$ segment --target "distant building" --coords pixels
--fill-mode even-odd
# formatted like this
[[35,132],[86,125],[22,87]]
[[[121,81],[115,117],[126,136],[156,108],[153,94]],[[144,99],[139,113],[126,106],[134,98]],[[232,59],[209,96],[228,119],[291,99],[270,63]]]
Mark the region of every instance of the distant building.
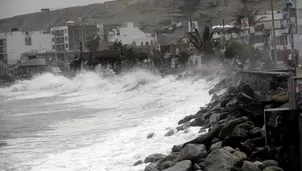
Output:
[[133,22],[129,22],[120,28],[114,29],[110,32],[109,31],[109,36],[108,38],[109,42],[120,41],[124,44],[127,44],[135,47],[139,46],[143,47],[144,46],[156,46],[157,44],[157,36],[156,34],[152,35],[151,33],[145,33],[142,31],[136,26],[135,27]]
[[52,49],[55,51],[59,52],[66,51],[66,52],[73,51],[80,51],[80,42],[82,42],[82,46],[84,50],[85,49],[85,45],[84,45],[88,38],[91,36],[99,35],[100,30],[99,29],[97,25],[88,25],[82,24],[84,25],[79,25],[71,24],[73,25],[68,25],[64,26],[56,27],[51,28],[52,45]]
[[51,41],[50,34],[46,34],[41,31],[33,31],[29,32],[19,31],[11,31],[13,32],[1,33],[0,34],[0,60],[4,62],[4,63],[15,64],[20,60],[21,56],[22,53],[32,51],[36,51],[40,53],[48,51],[52,50],[51,49]]
[[[251,28],[252,40],[254,47],[259,48],[259,49],[268,51],[271,55],[271,57],[274,53],[273,52],[273,35],[272,18],[271,11],[267,11],[263,13],[265,14],[259,15],[255,18],[260,20],[255,27],[256,28]],[[275,28],[276,42],[277,60],[280,61],[284,61],[284,57],[290,52],[291,48],[291,38],[289,32],[289,27],[287,19],[288,19],[288,15],[287,11],[284,11],[278,10],[274,12]]]

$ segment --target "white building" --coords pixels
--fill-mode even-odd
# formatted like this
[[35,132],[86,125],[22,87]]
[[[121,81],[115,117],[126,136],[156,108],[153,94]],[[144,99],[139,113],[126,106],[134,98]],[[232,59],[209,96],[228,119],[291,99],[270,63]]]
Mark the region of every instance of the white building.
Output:
[[80,42],[82,42],[83,49],[85,49],[85,45],[84,44],[88,38],[92,36],[99,35],[100,31],[98,25],[87,25],[71,24],[73,25],[68,25],[64,26],[56,27],[51,28],[52,45],[52,49],[55,51],[61,52],[66,51],[66,52],[73,51],[80,51]]
[[116,29],[113,29],[110,33],[109,31],[109,36],[108,38],[110,42],[119,41],[120,41],[124,44],[126,44],[134,46],[145,46],[152,45],[150,46],[157,44],[157,37],[155,34],[154,36],[150,33],[145,33],[135,26],[133,22],[129,22],[125,24],[126,25]]
[[51,39],[50,34],[45,34],[41,31],[24,32],[20,31],[14,31],[12,32],[4,33],[0,33],[0,60],[6,60],[10,64],[15,64],[20,60],[21,56],[22,53],[31,51],[35,51],[41,53],[49,51],[51,51]]
[[299,57],[301,60],[302,56],[302,0],[296,0],[297,2],[297,8],[296,6],[297,14],[297,23],[298,27],[297,25],[298,36],[296,36],[295,47],[298,51],[299,53]]

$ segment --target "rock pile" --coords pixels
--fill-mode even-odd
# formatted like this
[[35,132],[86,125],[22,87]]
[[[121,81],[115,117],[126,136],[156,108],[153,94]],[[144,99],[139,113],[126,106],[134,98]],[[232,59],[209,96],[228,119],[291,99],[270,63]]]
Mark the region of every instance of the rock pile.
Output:
[[[185,130],[191,126],[202,126],[201,132],[205,128],[209,128],[208,132],[192,140],[181,145],[175,145],[168,156],[156,154],[147,157],[145,161],[149,161],[152,163],[146,167],[144,171],[238,171],[282,171],[284,153],[281,146],[272,149],[265,146],[263,110],[266,106],[273,107],[278,107],[288,103],[288,97],[283,93],[286,91],[278,91],[279,95],[272,94],[274,98],[268,101],[261,101],[260,95],[247,85],[243,83],[239,83],[237,87],[231,87],[222,95],[215,95],[216,98],[209,103],[205,108],[201,108],[195,115],[190,115],[179,121],[176,130]],[[218,90],[211,90],[212,93]]]

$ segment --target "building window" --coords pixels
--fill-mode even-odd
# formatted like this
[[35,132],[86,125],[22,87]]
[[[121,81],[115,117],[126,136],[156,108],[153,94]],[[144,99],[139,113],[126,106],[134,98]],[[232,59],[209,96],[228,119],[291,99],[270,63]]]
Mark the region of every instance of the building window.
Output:
[[277,37],[276,44],[277,45],[287,45],[288,44],[287,37],[286,35],[284,36]]
[[55,45],[53,45],[53,49],[55,49]]
[[142,41],[141,44],[142,47],[144,45]]
[[65,47],[68,48],[68,44],[65,44]]
[[146,42],[147,47],[149,44],[149,42]]
[[67,36],[65,36],[65,41],[67,41]]
[[53,30],[52,33],[53,36],[55,34]]
[[52,42],[54,42],[54,40],[56,39],[52,38]]
[[25,45],[28,46],[32,45],[32,40],[30,36],[26,36],[28,37],[25,37]]

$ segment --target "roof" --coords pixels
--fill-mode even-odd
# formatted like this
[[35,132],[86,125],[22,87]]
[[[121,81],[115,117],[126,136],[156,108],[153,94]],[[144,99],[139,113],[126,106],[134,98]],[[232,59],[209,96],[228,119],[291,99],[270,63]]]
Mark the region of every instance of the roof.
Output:
[[18,66],[20,67],[24,67],[39,66],[47,66],[45,59],[30,59],[28,60],[23,63]]

